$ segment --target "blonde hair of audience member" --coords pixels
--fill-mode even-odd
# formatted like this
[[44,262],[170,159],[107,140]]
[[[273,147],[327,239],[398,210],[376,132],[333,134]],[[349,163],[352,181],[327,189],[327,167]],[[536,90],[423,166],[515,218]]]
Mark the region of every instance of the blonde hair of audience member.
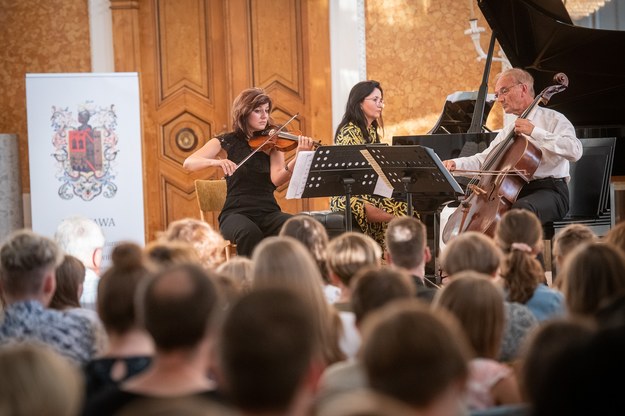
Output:
[[[498,360],[504,329],[505,320],[504,299],[502,292],[493,283],[489,276],[472,271],[466,271],[459,274],[435,296],[433,304],[435,312],[444,309],[452,313],[459,321],[468,339],[476,358]],[[514,372],[510,369],[509,373],[490,387],[489,393],[493,404],[488,406],[488,400],[482,397],[474,396],[477,401],[469,400],[470,408],[490,407],[499,405],[521,403],[521,398],[518,383]],[[478,395],[482,393],[471,389],[473,383],[469,383],[471,393]]]
[[253,263],[250,258],[243,256],[234,256],[219,266],[216,271],[220,274],[229,277],[237,283],[241,294],[249,292],[251,290],[252,282],[252,275]]
[[537,286],[545,280],[544,270],[535,256],[542,251],[542,244],[543,228],[537,216],[528,210],[518,209],[512,209],[503,215],[496,228],[495,241],[505,254],[501,275],[504,281],[504,285],[508,292],[508,301],[517,302],[524,304],[532,297]]
[[43,415],[66,416],[74,416],[80,413],[84,391],[83,381],[79,370],[64,358],[50,349],[43,346],[32,344],[9,345],[0,349],[0,415],[23,416]]
[[341,296],[338,302],[349,302],[349,288],[352,277],[363,267],[373,265],[380,265],[382,252],[380,247],[374,239],[364,234],[356,232],[345,232],[331,240],[327,248],[327,262],[329,274],[332,283],[341,288]]
[[557,270],[561,268],[567,255],[580,244],[599,241],[596,235],[587,225],[581,224],[570,224],[565,227],[554,237],[553,242],[552,255],[554,259]]
[[591,243],[578,246],[568,257],[564,264],[562,272],[562,290],[568,310],[571,315],[593,318],[599,309],[613,298],[625,292],[625,254],[610,243]]
[[226,243],[224,239],[219,232],[215,231],[209,224],[204,221],[192,218],[186,218],[171,222],[165,231],[159,235],[159,239],[166,241],[180,241],[188,243],[195,249],[202,265],[209,269],[214,269],[225,261],[225,255],[224,250]]
[[144,252],[148,260],[149,267],[158,271],[176,264],[191,263],[202,265],[202,264],[197,252],[190,243],[179,241],[171,241],[155,240],[148,243],[145,248]]
[[492,277],[498,277],[499,270],[502,262],[503,254],[501,250],[491,238],[482,233],[473,231],[467,231],[453,238],[446,246],[441,255],[441,267],[446,276],[451,276],[463,271],[471,270],[488,275]]
[[609,230],[606,234],[603,239],[604,242],[610,243],[617,247],[621,250],[625,252],[625,221],[621,221]]
[[338,341],[341,326],[341,322],[336,311],[326,300],[323,290],[323,280],[314,260],[303,244],[292,237],[280,236],[266,237],[255,249],[252,258],[253,263],[252,280],[253,289],[272,287],[283,287],[296,292],[316,310],[315,322],[317,331],[324,358],[328,365],[344,359],[344,355],[340,349]]
[[102,276],[98,288],[97,311],[109,337],[109,350],[104,356],[120,356],[119,351],[124,351],[128,355],[151,355],[153,348],[150,337],[139,324],[135,301],[140,285],[147,281],[151,276],[149,269],[144,263],[142,248],[135,243],[125,242],[117,245],[112,252],[112,264]]
[[414,298],[407,300],[399,300],[392,302],[376,311],[366,318],[363,324],[363,346],[361,352],[361,357],[371,388],[403,402],[415,410],[428,414],[457,415],[464,403],[468,373],[469,348],[466,338],[454,317],[445,311],[433,312],[420,300]]
[[308,249],[320,270],[323,279],[325,283],[330,283],[327,268],[327,258],[326,251],[329,240],[327,232],[323,224],[310,215],[300,214],[292,217],[284,223],[279,234],[281,236],[289,236],[294,238],[301,242]]
[[65,255],[61,264],[57,267],[55,272],[56,282],[56,289],[53,297],[50,303],[49,307],[53,309],[62,310],[81,307],[79,299],[82,291],[82,287],[85,277],[85,266],[79,259],[71,255]]
[[360,327],[366,316],[373,311],[396,299],[409,299],[415,297],[417,290],[415,283],[407,272],[403,269],[387,266],[368,266],[358,271],[354,276],[351,282],[351,290],[352,294],[351,301],[352,309],[356,318],[356,326]]
[[524,398],[527,402],[532,403],[541,389],[549,390],[551,386],[545,385],[544,372],[566,349],[589,341],[597,330],[590,320],[555,318],[544,323],[532,333],[523,346],[521,367],[519,372],[521,389]]

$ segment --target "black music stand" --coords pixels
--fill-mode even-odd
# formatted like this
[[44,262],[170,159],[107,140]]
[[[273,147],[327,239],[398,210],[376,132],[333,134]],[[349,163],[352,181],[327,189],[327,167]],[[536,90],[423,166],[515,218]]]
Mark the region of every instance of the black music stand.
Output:
[[361,152],[371,147],[379,147],[375,145],[343,145],[341,146],[320,146],[315,152],[312,158],[305,182],[303,191],[300,198],[335,196],[346,196],[345,227],[346,231],[352,231],[352,217],[350,200],[352,195],[373,194],[379,177]]

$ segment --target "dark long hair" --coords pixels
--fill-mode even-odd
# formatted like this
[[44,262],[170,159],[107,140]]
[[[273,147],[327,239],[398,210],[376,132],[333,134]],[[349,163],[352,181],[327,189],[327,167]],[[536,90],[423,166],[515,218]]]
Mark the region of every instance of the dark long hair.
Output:
[[371,94],[376,88],[379,89],[383,99],[383,90],[379,82],[372,80],[360,81],[351,89],[346,106],[344,115],[335,132],[335,139],[341,129],[350,122],[356,125],[361,131],[366,143],[379,142],[378,127],[383,127],[382,115],[378,120],[373,121],[372,125],[375,129],[376,138],[372,140],[369,136],[366,117],[362,110],[361,105],[365,98]]

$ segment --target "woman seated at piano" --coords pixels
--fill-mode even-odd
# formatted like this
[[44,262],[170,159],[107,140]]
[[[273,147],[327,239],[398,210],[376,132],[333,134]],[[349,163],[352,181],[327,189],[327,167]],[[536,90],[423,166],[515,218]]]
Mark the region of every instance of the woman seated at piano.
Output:
[[[334,141],[334,145],[357,145],[381,143],[378,128],[383,128],[382,111],[384,107],[383,91],[379,82],[372,80],[359,82],[351,89],[346,106],[346,111],[336,131]],[[373,195],[353,195],[350,199],[352,216],[362,232],[374,238],[383,249],[385,248],[384,237],[388,222],[397,216],[407,215],[407,202]],[[346,196],[342,196],[330,197],[330,209],[336,212],[345,211]]]

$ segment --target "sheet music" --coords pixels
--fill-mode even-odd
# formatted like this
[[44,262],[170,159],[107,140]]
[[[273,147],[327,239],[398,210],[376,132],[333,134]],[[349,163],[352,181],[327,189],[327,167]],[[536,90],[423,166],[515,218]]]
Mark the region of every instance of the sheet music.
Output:
[[286,199],[300,199],[305,189],[306,182],[309,174],[315,152],[316,151],[300,151],[297,157],[290,182],[287,191]]
[[378,179],[375,186],[373,193],[387,198],[391,198],[394,189],[390,182],[386,177],[382,169],[377,162],[373,156],[366,150],[362,150],[360,151],[370,165],[378,175]]

